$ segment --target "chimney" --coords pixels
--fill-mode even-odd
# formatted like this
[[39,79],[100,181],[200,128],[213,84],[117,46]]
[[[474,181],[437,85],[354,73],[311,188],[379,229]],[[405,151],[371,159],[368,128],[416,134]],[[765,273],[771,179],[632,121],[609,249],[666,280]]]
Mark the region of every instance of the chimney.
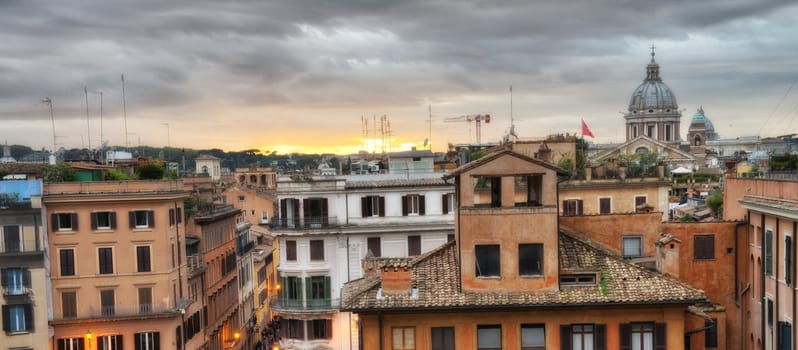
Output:
[[682,241],[669,234],[662,234],[660,239],[656,243],[656,263],[657,271],[661,273],[675,278],[679,278],[679,246]]
[[407,264],[398,264],[391,266],[384,266],[380,271],[382,294],[404,295],[411,294],[412,285],[411,281],[412,269],[409,265],[409,260]]
[[545,141],[544,140],[539,148],[537,154],[538,159],[539,159],[545,162],[551,162],[551,151],[547,145]]

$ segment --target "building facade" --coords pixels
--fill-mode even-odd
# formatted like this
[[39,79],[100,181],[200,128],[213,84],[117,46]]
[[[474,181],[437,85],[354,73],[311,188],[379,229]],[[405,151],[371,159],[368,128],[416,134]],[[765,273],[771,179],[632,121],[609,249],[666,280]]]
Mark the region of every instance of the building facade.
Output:
[[117,182],[51,183],[44,185],[42,202],[43,224],[46,228],[51,265],[52,327],[53,349],[181,349],[184,345],[182,326],[184,313],[189,304],[186,298],[186,271],[184,263],[185,232],[182,220],[183,200],[188,196],[181,181],[123,181]]
[[11,180],[0,182],[0,273],[2,277],[2,298],[0,302],[2,306],[2,319],[3,331],[0,335],[0,343],[4,348],[15,349],[44,349],[49,347],[48,324],[48,311],[50,306],[49,289],[49,261],[46,236],[42,226],[41,211],[41,180]]
[[361,260],[366,257],[396,257],[417,256],[429,251],[452,239],[453,186],[445,182],[436,174],[392,174],[316,178],[300,182],[285,177],[278,180],[277,194],[279,202],[278,214],[270,223],[280,251],[278,269],[280,290],[279,296],[272,304],[272,312],[281,318],[282,349],[339,349],[358,348],[359,338],[356,319],[349,313],[340,311],[340,288],[349,280],[359,278],[363,275]]
[[343,309],[358,313],[364,349],[545,349],[684,349],[686,326],[694,317],[687,311],[690,307],[708,301],[700,290],[629,263],[599,245],[559,229],[557,179],[564,171],[545,162],[507,150],[486,156],[447,175],[456,182],[455,240],[419,257],[408,259],[386,259],[367,265],[371,268],[365,277],[345,284],[343,295]]

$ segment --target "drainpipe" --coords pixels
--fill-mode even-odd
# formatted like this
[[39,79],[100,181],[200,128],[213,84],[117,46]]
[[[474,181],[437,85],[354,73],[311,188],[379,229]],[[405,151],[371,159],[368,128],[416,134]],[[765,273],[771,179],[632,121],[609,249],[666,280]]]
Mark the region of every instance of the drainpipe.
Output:
[[[774,306],[773,310],[775,315],[779,314],[778,310],[779,310],[780,301],[779,294],[778,276],[779,270],[778,265],[779,259],[779,243],[780,223],[780,219],[776,216],[775,236],[776,238],[774,243],[775,249],[775,254],[773,261],[774,265],[775,289]],[[778,330],[778,316],[775,316],[775,326]],[[778,344],[778,339],[774,337],[774,344]]]
[[[738,288],[740,278],[739,277],[739,258],[740,254],[738,241],[739,237],[739,226],[746,226],[746,242],[748,242],[748,216],[744,222],[738,222],[735,224],[734,241],[735,265],[734,274],[735,295],[736,305],[740,311],[738,313],[738,319],[739,325],[742,329],[744,323],[744,319],[742,307],[742,299],[750,284],[743,289]],[[738,335],[738,348],[743,350],[744,332],[740,331]],[[747,258],[747,253],[743,256]],[[747,260],[746,258],[746,266],[747,264]]]
[[[765,320],[766,312],[765,285],[765,278],[766,264],[764,262],[761,264],[760,273],[760,310],[760,316],[761,320],[760,325],[761,331],[760,335],[762,343],[765,343],[766,339],[766,318]],[[760,232],[761,230],[760,238],[763,246],[765,243],[765,219],[764,215],[760,212]],[[765,259],[762,259],[764,251],[760,247],[760,261]],[[750,216],[750,209],[749,214]]]
[[379,350],[383,350],[383,333],[382,320],[382,316],[381,312],[378,312],[378,316],[379,340]]
[[[792,290],[792,303],[793,307],[792,314],[793,321],[795,318],[798,307],[795,302],[798,302],[797,298],[796,298],[798,294],[795,290],[796,278],[796,268],[791,266],[791,270],[792,276],[791,281],[793,285]],[[794,258],[796,255],[795,251],[796,247],[796,229],[798,229],[798,222],[793,221],[792,234],[793,232],[792,246],[791,253]],[[795,336],[793,331],[789,337],[793,338],[790,343],[795,344]],[[791,265],[795,266],[795,259],[791,257]]]

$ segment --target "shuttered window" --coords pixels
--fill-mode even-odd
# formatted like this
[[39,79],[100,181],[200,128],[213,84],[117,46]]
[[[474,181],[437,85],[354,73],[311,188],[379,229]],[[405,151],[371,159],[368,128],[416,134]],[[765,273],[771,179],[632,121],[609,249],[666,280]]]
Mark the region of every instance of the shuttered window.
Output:
[[64,291],[61,293],[62,313],[62,318],[73,318],[77,317],[77,308],[76,291]]
[[294,240],[286,240],[286,260],[289,261],[297,261],[297,252],[296,241]]
[[454,327],[431,327],[431,350],[455,350],[455,342]]
[[98,249],[99,267],[99,274],[112,274],[114,270],[113,265],[113,248],[109,247],[102,247]]
[[324,261],[325,257],[324,250],[324,240],[310,240],[310,257],[311,261]]
[[408,236],[408,256],[416,256],[421,254],[421,236],[417,235],[410,235],[412,236]]
[[381,238],[379,237],[371,237],[367,238],[367,249],[371,252],[374,257],[381,257]]
[[611,214],[611,198],[606,197],[608,198],[601,198],[599,199],[600,209],[600,214]]
[[715,239],[714,235],[696,235],[694,238],[694,258],[697,260],[710,260],[715,258]]
[[74,276],[75,274],[74,253],[74,249],[60,249],[59,254],[60,272],[61,276]]
[[150,246],[136,246],[137,264],[137,272],[151,272],[151,265]]

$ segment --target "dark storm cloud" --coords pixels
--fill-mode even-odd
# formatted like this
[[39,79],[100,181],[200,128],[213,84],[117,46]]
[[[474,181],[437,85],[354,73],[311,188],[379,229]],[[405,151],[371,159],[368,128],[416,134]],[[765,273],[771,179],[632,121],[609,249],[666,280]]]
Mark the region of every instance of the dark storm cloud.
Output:
[[[353,108],[353,116],[371,108],[412,107],[430,101],[458,100],[464,95],[502,93],[510,83],[540,95],[583,94],[578,100],[611,114],[626,101],[628,93],[643,78],[647,43],[663,46],[657,56],[668,84],[691,83],[682,92],[707,94],[707,101],[726,84],[777,90],[798,73],[794,59],[798,44],[794,38],[796,5],[790,1],[715,0],[711,1],[590,1],[548,2],[473,0],[469,1],[298,0],[266,1],[44,1],[0,0],[0,117],[17,121],[50,117],[42,112],[41,97],[50,96],[60,109],[57,119],[82,119],[83,86],[107,94],[110,114],[118,116],[122,73],[126,75],[128,97],[136,117],[163,120],[176,117],[175,110],[196,120],[213,120],[219,116],[203,111],[228,107]],[[605,86],[625,86],[614,101],[606,101]],[[686,52],[703,48],[695,40],[705,40],[724,52]],[[728,78],[743,66],[760,64],[744,72]]]

